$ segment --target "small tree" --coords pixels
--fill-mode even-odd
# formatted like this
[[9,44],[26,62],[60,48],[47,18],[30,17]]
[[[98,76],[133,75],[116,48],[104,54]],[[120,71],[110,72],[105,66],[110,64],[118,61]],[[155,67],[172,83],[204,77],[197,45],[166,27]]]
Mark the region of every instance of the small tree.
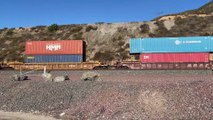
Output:
[[48,29],[50,32],[54,32],[58,30],[59,28],[60,27],[56,24],[53,24],[49,26]]

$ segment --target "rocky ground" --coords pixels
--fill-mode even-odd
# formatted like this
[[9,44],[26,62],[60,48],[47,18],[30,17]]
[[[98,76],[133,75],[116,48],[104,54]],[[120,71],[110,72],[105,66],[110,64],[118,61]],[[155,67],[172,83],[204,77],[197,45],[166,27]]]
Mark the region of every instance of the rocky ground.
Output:
[[213,117],[213,72],[200,70],[196,71],[163,71],[121,70],[111,70],[103,71],[99,70],[94,72],[100,73],[101,80],[97,81],[83,81],[79,79],[85,71],[54,71],[50,72],[55,76],[60,75],[69,75],[70,80],[58,83],[45,81],[39,76],[42,72],[29,76],[29,80],[23,81],[11,81],[9,76],[19,73],[16,71],[0,71],[0,110],[11,112],[21,112],[52,116],[59,119],[69,120],[72,119],[107,119],[113,120],[120,119],[128,120],[131,119],[145,119],[143,120],[152,119],[163,119],[161,120],[174,119],[211,120]]

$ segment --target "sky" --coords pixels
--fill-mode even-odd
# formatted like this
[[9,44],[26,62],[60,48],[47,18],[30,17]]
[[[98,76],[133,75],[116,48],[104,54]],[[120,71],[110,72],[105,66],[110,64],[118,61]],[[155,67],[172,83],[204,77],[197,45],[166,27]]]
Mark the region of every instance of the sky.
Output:
[[182,12],[188,10],[196,9],[207,3],[212,0],[0,0],[0,29],[3,28],[30,27],[35,26],[57,24],[61,25],[68,24],[85,24],[89,23],[91,24],[99,22],[113,23],[122,22],[148,21],[160,16],[169,14]]

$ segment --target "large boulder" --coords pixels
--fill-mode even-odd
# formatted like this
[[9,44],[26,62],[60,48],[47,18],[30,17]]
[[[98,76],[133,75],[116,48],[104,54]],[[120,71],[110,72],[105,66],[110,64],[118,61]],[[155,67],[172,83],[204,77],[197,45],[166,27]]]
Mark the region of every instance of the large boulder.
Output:
[[47,81],[53,81],[53,79],[52,74],[48,73],[43,73],[42,76],[43,79]]
[[56,76],[53,80],[53,82],[62,82],[66,80],[69,80],[69,77],[67,76]]
[[15,74],[17,75],[12,75],[11,78],[13,81],[21,81],[29,79],[28,78],[28,76],[22,75],[21,74],[19,75]]
[[81,80],[86,81],[97,81],[102,80],[100,78],[100,74],[96,72],[92,72],[91,71],[87,72],[83,73],[83,74],[81,78]]

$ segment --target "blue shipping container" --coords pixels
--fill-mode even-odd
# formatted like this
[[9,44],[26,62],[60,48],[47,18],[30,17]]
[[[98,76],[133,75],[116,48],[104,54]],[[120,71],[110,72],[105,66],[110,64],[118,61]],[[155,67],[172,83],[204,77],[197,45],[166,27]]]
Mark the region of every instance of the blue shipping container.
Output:
[[153,38],[134,38],[130,39],[130,53],[170,53],[189,52],[213,52],[213,36],[205,36],[201,37],[171,37]]
[[28,63],[37,63],[52,62],[83,62],[83,55],[30,55],[26,56],[25,62]]

